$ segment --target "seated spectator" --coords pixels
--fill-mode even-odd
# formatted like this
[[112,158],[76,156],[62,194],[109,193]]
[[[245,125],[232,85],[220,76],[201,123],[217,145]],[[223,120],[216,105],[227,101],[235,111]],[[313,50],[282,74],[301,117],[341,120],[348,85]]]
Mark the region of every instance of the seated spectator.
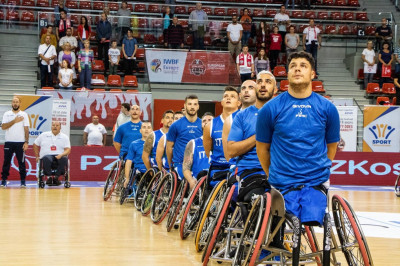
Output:
[[378,68],[380,74],[381,72],[381,77],[379,81],[380,88],[382,88],[383,83],[387,83],[391,82],[391,69],[392,63],[394,59],[394,56],[391,50],[389,50],[390,45],[386,42],[385,41],[382,45],[383,49],[379,52],[378,59],[379,59]]
[[61,122],[52,122],[51,131],[44,132],[38,136],[34,143],[33,148],[37,163],[41,158],[43,165],[43,171],[46,176],[51,176],[51,166],[55,161],[57,164],[57,169],[54,181],[49,178],[47,181],[48,184],[57,183],[55,184],[60,185],[59,176],[64,175],[65,171],[68,161],[68,157],[66,157],[70,154],[71,148],[70,141],[67,135],[61,132]]
[[40,45],[38,49],[38,54],[41,60],[40,70],[41,80],[41,87],[44,87],[48,86],[52,87],[53,85],[53,76],[54,70],[53,66],[54,64],[54,60],[57,56],[56,50],[54,46],[50,44],[50,38],[51,38],[48,34],[45,39],[45,43]]
[[[275,16],[274,19],[274,23],[276,23],[278,27],[278,32],[281,36],[283,41],[284,40],[285,40],[286,31],[286,27],[291,24],[289,23],[291,22],[289,17],[287,13],[286,15],[286,10],[285,5],[281,5],[280,10]],[[285,43],[282,43],[281,51],[284,52],[286,51]]]
[[59,89],[62,89],[71,90],[73,85],[72,83],[73,75],[73,71],[72,71],[70,63],[69,64],[68,60],[64,59],[60,65],[60,69],[58,74],[58,78],[60,82],[59,85]]
[[395,63],[395,72],[396,74],[400,72],[400,38],[399,41],[399,46],[398,46],[394,49]]
[[264,70],[270,71],[270,66],[268,58],[264,49],[262,47],[259,52],[257,57],[256,57],[254,65],[255,67],[256,75],[260,72]]
[[98,50],[98,59],[103,60],[105,68],[105,72],[107,71],[109,66],[108,53],[109,48],[110,44],[110,40],[112,33],[112,28],[110,23],[107,19],[107,15],[104,12],[101,14],[101,18],[97,25],[96,31],[97,29]]
[[118,67],[120,59],[120,51],[117,47],[117,42],[116,40],[112,40],[111,45],[111,47],[108,52],[109,60],[109,70],[110,75],[116,75],[118,70]]
[[119,16],[118,21],[118,26],[117,31],[119,34],[119,38],[118,38],[120,46],[121,44],[122,46],[122,42],[126,35],[128,30],[129,29],[131,25],[131,21],[130,17],[131,13],[131,10],[127,8],[128,6],[127,1],[122,1],[121,6],[117,12],[117,16]]
[[375,35],[377,39],[376,48],[374,49],[378,49],[382,50],[382,46],[384,42],[390,43],[389,44],[389,50],[391,50],[391,46],[392,40],[393,35],[391,27],[388,24],[388,22],[386,18],[382,18],[381,23],[382,21],[382,25],[376,28]]
[[79,25],[77,30],[78,32],[78,44],[80,49],[84,49],[84,45],[83,44],[84,40],[89,39],[90,39],[91,32],[91,28],[88,23],[87,17],[85,16],[81,16],[80,24]]
[[58,56],[59,69],[61,69],[61,66],[62,60],[67,60],[70,65],[73,69],[72,68],[73,74],[73,79],[76,79],[75,65],[76,61],[76,56],[74,52],[72,51],[71,50],[71,46],[68,42],[63,45],[64,47],[63,51],[60,51],[59,55]]
[[184,46],[184,32],[182,26],[178,23],[178,19],[177,17],[173,17],[172,23],[168,28],[165,35],[164,36],[164,44],[165,46],[171,48],[169,49],[174,49],[183,48]]
[[367,48],[364,49],[362,53],[361,57],[364,63],[364,89],[366,89],[368,84],[372,82],[373,81],[373,77],[376,72],[376,68],[374,69],[370,68],[373,67],[376,63],[375,52],[373,48],[373,42],[368,40],[367,44]]
[[247,45],[251,34],[252,20],[252,19],[249,14],[248,8],[244,8],[243,13],[239,20],[243,28],[242,41],[242,45]]
[[53,45],[56,49],[57,47],[57,38],[53,33],[53,27],[52,25],[48,25],[47,28],[47,32],[43,34],[42,34],[41,38],[41,42],[39,43],[44,44],[45,42],[45,40],[46,36],[50,36],[50,41],[51,45]]
[[169,27],[172,23],[172,19],[174,16],[175,15],[171,12],[171,8],[168,6],[165,7],[165,11],[162,15],[163,23],[163,29],[164,39],[167,32],[167,31]]
[[259,27],[257,30],[256,46],[258,52],[261,48],[265,49],[266,54],[267,53],[269,49],[269,35],[270,35],[269,31],[266,26],[267,25],[265,21],[260,21]]
[[255,76],[254,65],[254,61],[253,57],[248,51],[249,49],[247,45],[243,45],[242,51],[243,52],[238,55],[236,59],[237,69],[240,75],[241,79],[242,83],[243,82],[252,78]]
[[91,88],[92,64],[93,60],[94,60],[94,55],[93,50],[90,49],[90,41],[85,39],[84,44],[84,49],[80,50],[78,54],[78,70],[80,73],[80,86],[89,89]]
[[54,7],[55,21],[57,24],[60,19],[60,13],[61,11],[65,11],[65,12],[68,16],[69,10],[66,6],[65,8],[64,0],[59,0],[57,5]]
[[295,32],[295,28],[292,24],[289,28],[289,33],[285,35],[285,42],[286,48],[287,58],[289,58],[289,55],[294,52],[297,52],[297,49],[300,43],[300,39],[298,34],[296,33]]
[[230,53],[232,56],[240,54],[241,48],[241,38],[242,40],[243,29],[242,25],[237,23],[237,15],[233,15],[232,18],[232,23],[229,24],[227,28],[228,45],[228,49]]
[[93,115],[95,116],[92,116],[92,123],[89,124],[85,127],[83,135],[83,140],[84,146],[105,146],[106,144],[106,136],[107,132],[104,126],[100,123],[99,122],[99,118],[97,115]]
[[63,49],[65,44],[68,43],[71,45],[71,50],[76,50],[74,49],[78,47],[76,36],[72,36],[72,28],[68,28],[66,31],[66,36],[62,37],[59,42],[59,46]]
[[56,22],[56,36],[58,41],[67,34],[67,29],[71,28],[71,35],[73,35],[73,25],[72,21],[68,18],[67,17],[66,13],[63,9],[61,12],[60,10],[60,20]]
[[124,57],[124,65],[125,75],[132,75],[135,67],[135,55],[137,51],[137,41],[134,37],[133,39],[132,31],[130,28],[127,33],[127,37],[123,39],[122,49],[122,53]]
[[273,70],[277,64],[278,59],[280,51],[281,51],[282,37],[278,32],[278,26],[274,26],[273,29],[273,33],[270,34],[270,38],[271,42],[269,53],[270,53],[269,60],[270,58],[270,64],[271,70]]

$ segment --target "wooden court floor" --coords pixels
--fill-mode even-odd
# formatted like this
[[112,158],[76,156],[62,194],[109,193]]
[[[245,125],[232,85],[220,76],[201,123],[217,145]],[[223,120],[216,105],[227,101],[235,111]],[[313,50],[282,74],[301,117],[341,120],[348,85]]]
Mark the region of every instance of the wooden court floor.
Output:
[[[102,188],[40,189],[32,188],[24,189],[10,188],[0,190],[0,265],[175,265],[200,265],[201,255],[195,252],[193,237],[181,242],[177,230],[167,233],[164,224],[154,226],[149,217],[144,217],[134,209],[133,204],[126,204],[121,207],[114,198],[109,202],[102,201]],[[367,212],[382,212],[400,214],[400,198],[396,198],[393,192],[340,191],[335,193],[339,194],[348,199],[356,211]],[[394,238],[368,237],[368,242],[374,261],[375,265],[400,265],[400,237]],[[346,261],[341,264],[346,266]]]

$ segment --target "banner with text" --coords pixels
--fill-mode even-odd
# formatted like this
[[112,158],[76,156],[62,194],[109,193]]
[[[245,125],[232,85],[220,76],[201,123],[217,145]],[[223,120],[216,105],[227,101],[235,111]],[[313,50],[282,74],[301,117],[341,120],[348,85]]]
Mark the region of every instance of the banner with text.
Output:
[[67,135],[68,136],[70,136],[70,117],[71,105],[71,101],[67,99],[53,99],[53,105],[52,120],[55,121],[59,121],[61,124],[61,132]]
[[340,118],[340,141],[338,145],[338,151],[357,151],[357,116],[358,106],[337,106]]
[[[11,104],[0,104],[0,118],[2,119],[5,112],[9,110],[11,110]],[[0,144],[4,144],[5,140],[5,132],[4,130],[0,130]],[[2,123],[2,121],[0,121],[0,126]]]
[[396,106],[364,106],[364,123],[363,146],[363,152],[400,152],[400,108]]

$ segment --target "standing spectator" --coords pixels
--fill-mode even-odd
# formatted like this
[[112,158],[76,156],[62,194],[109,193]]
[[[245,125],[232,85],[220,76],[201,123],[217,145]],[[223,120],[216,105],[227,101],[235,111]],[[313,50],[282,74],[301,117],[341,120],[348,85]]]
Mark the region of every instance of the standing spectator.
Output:
[[288,59],[290,54],[297,51],[297,47],[298,47],[300,43],[300,39],[298,34],[296,33],[295,32],[295,28],[292,24],[289,28],[289,34],[286,34],[285,37],[285,41],[287,57]]
[[381,23],[382,21],[382,25],[376,28],[375,35],[377,40],[376,47],[375,49],[379,49],[382,50],[382,46],[383,42],[388,42],[389,44],[389,48],[391,51],[391,47],[392,39],[393,35],[391,27],[388,24],[388,22],[386,18],[382,18]]
[[248,45],[248,41],[250,37],[251,33],[252,22],[252,18],[250,17],[248,8],[244,8],[243,13],[239,20],[243,28],[242,39],[242,45]]
[[110,75],[114,75],[117,74],[119,62],[120,60],[120,51],[117,47],[117,41],[115,40],[114,39],[111,43],[111,47],[108,52],[110,66],[109,67],[110,71]]
[[264,70],[270,71],[270,66],[268,58],[264,49],[265,48],[261,48],[255,60],[255,64],[254,62],[255,67],[256,75],[258,75],[258,73]]
[[257,50],[258,52],[261,48],[265,49],[266,54],[267,53],[269,49],[269,30],[268,30],[266,25],[267,25],[265,21],[261,21],[257,30],[257,35],[256,42]]
[[205,11],[203,9],[202,11],[202,6],[201,2],[197,2],[196,5],[196,9],[192,11],[189,17],[189,27],[193,32],[194,45],[194,49],[199,49],[203,50],[204,48],[204,37],[206,33],[208,30],[208,17]]
[[66,36],[62,37],[59,42],[59,46],[63,49],[64,49],[64,44],[69,43],[71,47],[71,50],[76,50],[74,49],[78,47],[76,36],[72,36],[72,29],[70,28],[69,27],[66,31]]
[[389,69],[390,75],[391,73],[391,68],[394,57],[393,53],[389,48],[390,46],[388,42],[384,42],[382,45],[382,49],[379,53],[378,57],[379,61],[378,66],[379,73],[381,73],[381,77],[379,80],[379,84],[382,89],[383,82],[384,83],[389,83],[391,80],[390,76],[388,73],[388,78],[385,74],[384,67]]
[[[286,28],[289,24],[290,26],[290,19],[288,15],[287,13],[286,15],[286,10],[285,5],[281,5],[280,10],[280,12],[275,15],[274,20],[274,24],[275,22],[278,26],[278,31],[282,38],[282,40],[285,40],[286,30]],[[282,52],[285,52],[286,48],[284,43],[283,42],[281,49]]]
[[61,67],[58,74],[58,78],[60,82],[59,85],[59,89],[64,89],[71,90],[73,85],[72,82],[73,76],[73,72],[71,68],[70,64],[65,58],[60,65]]
[[162,15],[163,23],[163,29],[164,39],[167,32],[167,31],[169,27],[171,24],[172,19],[174,16],[175,15],[171,13],[171,8],[168,6],[165,7],[165,11]]
[[368,84],[372,82],[373,81],[373,77],[376,72],[376,68],[375,67],[375,71],[368,71],[367,73],[368,67],[373,67],[376,63],[376,62],[375,52],[373,48],[373,43],[371,40],[367,42],[367,48],[364,49],[362,53],[361,57],[364,63],[364,89],[366,89]]
[[[396,73],[400,72],[400,45],[398,46],[394,49],[395,63],[395,73],[398,74]],[[399,45],[400,43],[400,38],[399,40]]]
[[53,79],[52,75],[53,71],[54,60],[57,56],[56,50],[54,46],[50,44],[50,36],[46,36],[45,43],[40,45],[38,49],[38,54],[41,60],[40,70],[41,80],[41,87],[45,87],[46,85],[52,87],[53,85]]
[[25,156],[25,152],[28,148],[29,136],[29,120],[28,115],[24,112],[20,110],[20,106],[21,102],[20,98],[14,97],[12,100],[12,110],[5,112],[3,116],[1,128],[5,131],[4,156],[3,166],[2,171],[2,178],[1,187],[7,187],[7,179],[9,175],[10,166],[12,157],[14,152],[18,161],[19,170],[21,181],[21,187],[26,187],[25,181],[26,173]]
[[85,127],[83,135],[83,140],[84,146],[105,146],[106,144],[106,136],[107,132],[104,126],[100,123],[99,122],[99,117],[95,114],[92,118],[92,123],[89,124]]
[[57,38],[53,33],[53,27],[52,25],[48,25],[47,28],[47,32],[43,34],[42,34],[41,38],[41,42],[39,43],[44,44],[45,42],[46,36],[50,36],[50,42],[56,49],[57,47]]
[[80,24],[79,25],[77,29],[78,33],[78,44],[80,49],[84,49],[84,47],[83,43],[86,39],[90,40],[91,31],[91,27],[89,26],[88,21],[86,16],[81,16]]
[[84,41],[84,49],[80,50],[78,54],[78,70],[80,73],[80,83],[81,87],[85,88],[90,89],[91,85],[92,67],[92,63],[94,59],[94,55],[93,50],[90,49],[90,42],[88,39]]
[[306,27],[303,31],[303,49],[307,52],[311,54],[314,59],[315,63],[315,70],[317,77],[319,74],[317,70],[317,63],[318,51],[321,47],[322,40],[321,33],[320,29],[319,28],[315,26],[315,22],[314,19],[309,19],[309,27]]
[[127,37],[123,40],[122,48],[122,52],[124,57],[124,63],[125,75],[132,75],[135,67],[135,55],[137,51],[137,40],[133,37],[132,33],[133,33],[131,29],[129,29],[127,33]]
[[168,48],[174,49],[183,48],[184,46],[184,32],[182,26],[178,23],[178,19],[177,17],[173,17],[173,22],[168,28],[165,35],[164,36],[164,43],[165,47],[170,47]]
[[126,35],[129,28],[130,28],[131,24],[130,13],[131,15],[131,10],[127,8],[128,6],[127,1],[122,1],[121,6],[117,13],[117,16],[121,16],[118,19],[118,27],[117,31],[119,32],[119,42],[122,46],[122,42]]
[[278,59],[280,51],[281,51],[282,40],[282,36],[278,33],[278,26],[274,26],[273,28],[273,32],[270,36],[271,43],[270,48],[270,52],[269,50],[270,56],[270,65],[272,72],[273,70],[277,64]]
[[72,21],[68,18],[67,17],[66,12],[67,11],[64,10],[60,11],[60,19],[56,24],[56,33],[57,41],[58,41],[67,34],[67,29],[71,29],[71,35],[73,35],[73,25]]
[[65,11],[66,14],[70,13],[69,12],[69,10],[66,6],[65,8],[64,0],[60,0],[58,4],[59,5],[56,5],[54,9],[55,19],[55,23],[57,24],[60,19],[60,15],[61,11]]
[[241,41],[243,33],[243,29],[242,25],[237,23],[237,15],[232,15],[232,23],[228,25],[227,30],[227,36],[229,40],[228,45],[228,49],[230,53],[232,56],[240,54],[241,48]]
[[121,106],[120,113],[117,118],[116,123],[114,126],[114,136],[115,134],[115,133],[119,127],[120,126],[125,123],[130,121],[131,117],[130,116],[130,111],[131,107],[130,107],[129,103],[122,103]]
[[242,51],[243,52],[238,55],[236,59],[237,69],[240,75],[241,79],[242,83],[243,82],[252,78],[253,78],[255,73],[254,68],[254,61],[253,56],[249,53],[248,52],[249,49],[247,45],[243,45]]
[[108,57],[108,53],[112,31],[112,28],[110,23],[107,19],[107,15],[103,12],[101,15],[101,20],[98,22],[97,27],[98,52],[98,59],[103,60],[104,60],[105,72],[108,70],[109,62]]
[[73,70],[73,78],[76,79],[75,65],[76,61],[76,57],[74,52],[72,51],[71,50],[71,46],[68,42],[64,44],[64,50],[59,53],[58,57],[59,69],[61,69],[62,61],[63,60],[67,60],[71,67],[73,67],[72,72]]

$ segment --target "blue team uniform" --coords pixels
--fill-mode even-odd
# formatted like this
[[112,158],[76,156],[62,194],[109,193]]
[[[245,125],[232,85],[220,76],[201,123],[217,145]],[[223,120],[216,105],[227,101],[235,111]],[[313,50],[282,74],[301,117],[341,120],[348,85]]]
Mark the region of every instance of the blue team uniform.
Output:
[[117,131],[114,137],[114,141],[119,143],[121,144],[121,148],[119,156],[125,157],[128,152],[129,147],[132,142],[138,139],[141,139],[142,137],[140,130],[142,123],[141,121],[137,123],[134,123],[130,121],[118,127]]
[[162,136],[166,135],[165,134],[160,128],[159,130],[152,132],[153,136],[153,147],[150,154],[150,162],[152,166],[153,167],[157,167],[156,156],[156,152],[158,144]]
[[200,172],[204,170],[208,170],[210,165],[209,163],[209,159],[207,157],[205,153],[203,142],[203,137],[202,137],[194,139],[190,141],[193,142],[193,159],[192,172],[192,176],[196,178]]
[[[271,144],[270,153],[269,181],[271,185],[281,190],[284,195],[287,210],[300,218],[302,222],[315,221],[322,222],[326,206],[326,195],[317,191],[315,187],[321,185],[329,179],[331,162],[327,155],[327,144],[338,142],[340,138],[340,122],[337,109],[331,102],[315,93],[304,99],[296,99],[286,92],[269,101],[260,111],[257,123],[256,137],[257,141]],[[295,190],[292,188],[300,188],[304,186],[304,188]]]
[[141,140],[143,139],[139,139],[132,142],[129,147],[128,153],[126,157],[126,160],[131,160],[133,163],[134,168],[142,173],[146,173],[146,168],[143,162],[142,157],[143,149],[145,141]]
[[186,117],[182,117],[182,118],[172,124],[166,136],[167,140],[174,142],[173,155],[172,161],[174,167],[178,174],[180,178],[183,178],[182,165],[183,161],[184,153],[187,143],[191,140],[202,136],[202,128],[201,119],[197,118],[195,122],[191,123]]

